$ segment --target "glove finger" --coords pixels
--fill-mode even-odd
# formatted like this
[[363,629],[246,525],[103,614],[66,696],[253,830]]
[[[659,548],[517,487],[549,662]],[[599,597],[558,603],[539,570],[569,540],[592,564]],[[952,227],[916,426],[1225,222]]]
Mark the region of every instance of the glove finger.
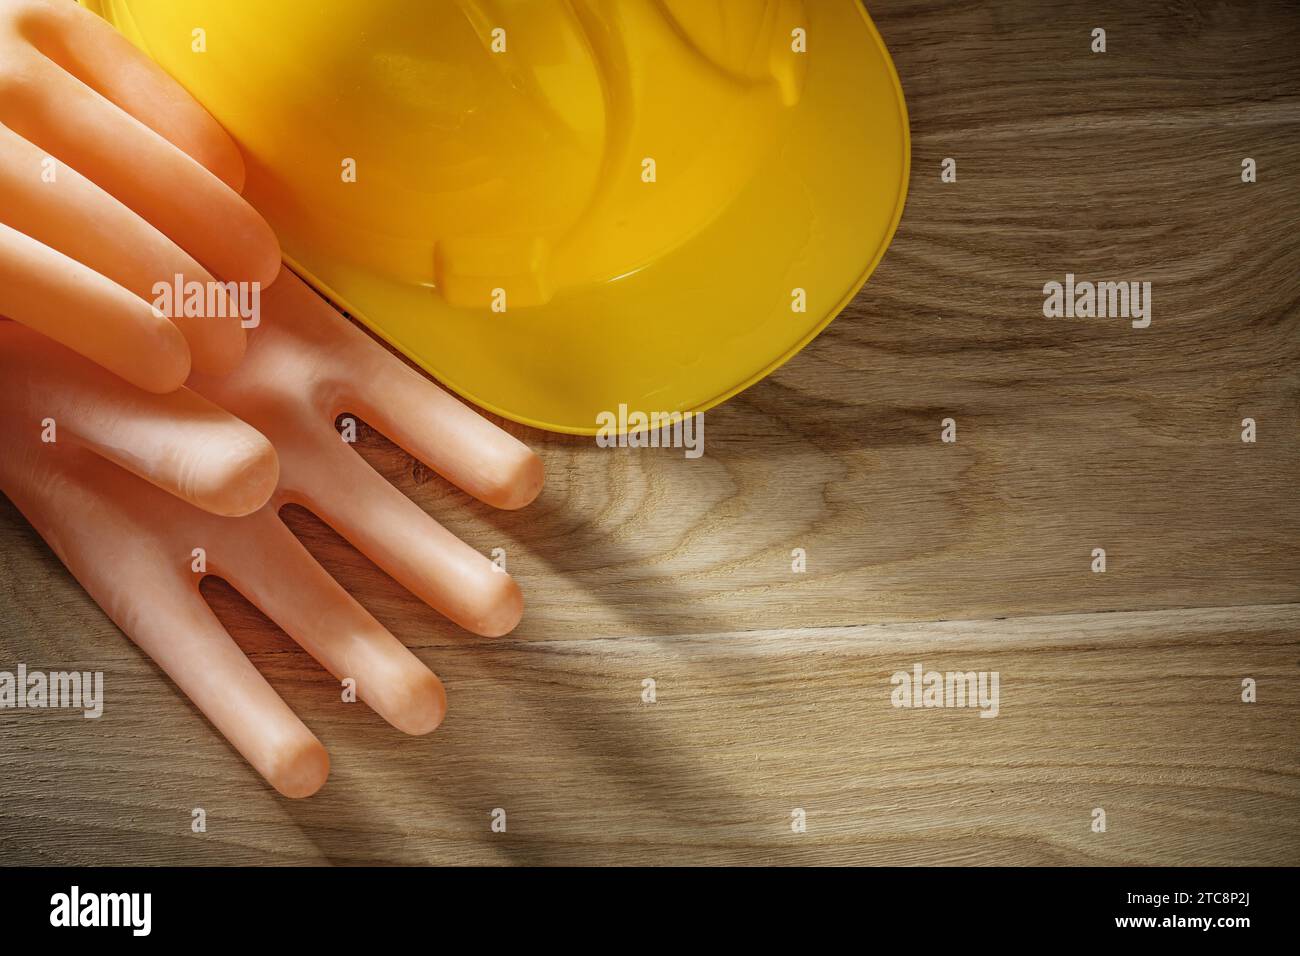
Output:
[[[308,797],[318,791],[329,775],[329,756],[321,742],[298,718],[227,633],[199,593],[192,589],[184,598],[178,591],[155,595],[129,619],[132,628],[127,635],[158,664],[219,731],[278,792],[290,798]],[[87,591],[102,606],[114,596],[87,586]],[[115,620],[119,627],[126,631],[123,621]]]
[[544,468],[540,458],[524,444],[391,355],[377,348],[366,359],[367,371],[341,380],[339,408],[330,409],[331,421],[339,412],[353,411],[390,438],[395,443],[471,496],[497,508],[512,510],[526,506],[538,496],[544,481]]
[[185,529],[193,529],[194,516],[213,522],[228,520],[208,517],[83,448],[57,443],[35,452],[36,465],[23,481],[6,474],[4,491],[97,603],[132,640],[161,667],[222,734],[276,790],[288,797],[306,797],[318,790],[328,776],[329,760],[325,749],[261,675],[211,612],[198,590],[199,576],[190,570]]
[[304,505],[411,592],[457,624],[478,635],[493,637],[504,635],[517,625],[523,613],[523,597],[514,579],[438,523],[373,470],[360,456],[340,441],[330,428],[317,440],[307,442],[269,435],[281,455],[281,482],[276,498]]
[[416,458],[471,495],[497,508],[517,509],[533,501],[545,480],[542,461],[525,445],[369,339],[292,273],[283,275],[267,294],[267,309],[301,318],[300,324],[310,326],[316,349],[332,356],[330,406],[323,410],[331,421],[341,411],[356,412]]
[[159,396],[136,389],[98,366],[54,342],[14,322],[0,321],[0,400],[7,409],[21,409],[31,435],[41,431],[43,422],[53,421],[56,438],[78,442],[156,486],[211,513],[230,516],[248,514],[263,506],[275,489],[279,473],[278,459],[272,446],[259,432],[187,388]]
[[511,510],[524,507],[538,496],[544,481],[544,468],[540,458],[518,440],[391,355],[381,351],[368,362],[369,369],[361,375],[348,375],[339,391],[340,407],[330,410],[331,421],[341,411],[353,411],[390,438],[395,443],[470,495],[494,507]]
[[229,528],[232,548],[227,559],[221,547],[212,553],[212,568],[259,608],[339,680],[354,679],[357,695],[393,726],[409,734],[425,734],[440,725],[446,710],[445,690],[437,676],[362,607],[316,561],[269,507]]
[[181,387],[190,372],[190,351],[184,336],[175,324],[156,313],[151,305],[94,270],[0,222],[0,315],[10,317],[75,351],[141,389],[161,394]]
[[279,244],[267,223],[242,197],[187,154],[52,62],[37,56],[37,62],[29,64],[20,82],[11,81],[0,103],[0,122],[57,160],[77,170],[146,219],[219,278],[270,284],[279,270]]
[[236,192],[243,191],[244,165],[237,146],[211,115],[167,73],[99,17],[70,3],[34,5],[24,30],[37,49],[94,90],[201,163]]
[[0,221],[16,230],[94,270],[149,303],[159,302],[159,290],[174,290],[177,281],[201,283],[200,289],[213,290],[215,309],[201,316],[187,316],[171,293],[167,317],[182,331],[189,345],[194,369],[219,376],[232,370],[243,356],[246,338],[237,305],[199,264],[140,216],[70,167],[47,169],[44,153],[12,132],[0,126]]

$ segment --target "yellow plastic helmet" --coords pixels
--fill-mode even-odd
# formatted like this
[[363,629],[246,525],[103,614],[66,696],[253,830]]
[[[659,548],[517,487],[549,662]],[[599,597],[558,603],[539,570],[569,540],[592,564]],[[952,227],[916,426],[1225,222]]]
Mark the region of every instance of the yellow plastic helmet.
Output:
[[248,163],[247,196],[277,230],[288,262],[319,290],[466,399],[511,419],[555,431],[592,435],[599,415],[623,407],[647,413],[703,411],[755,383],[800,350],[849,302],[883,255],[903,210],[910,142],[901,88],[884,45],[858,0],[319,0],[86,0],[179,80],[238,139]]

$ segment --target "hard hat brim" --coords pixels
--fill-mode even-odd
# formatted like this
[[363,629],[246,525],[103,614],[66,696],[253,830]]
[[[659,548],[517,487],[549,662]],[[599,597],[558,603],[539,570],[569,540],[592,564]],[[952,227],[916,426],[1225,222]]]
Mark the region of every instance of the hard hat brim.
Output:
[[[579,435],[597,434],[599,413],[619,409],[686,414],[706,411],[761,380],[798,353],[848,305],[881,261],[902,216],[909,177],[910,137],[902,87],[880,35],[859,2],[809,4],[809,63],[805,87],[787,138],[738,197],[709,227],[667,256],[614,281],[559,293],[547,304],[498,313],[449,307],[433,289],[385,281],[336,261],[313,263],[310,237],[281,236],[290,264],[328,297],[461,397],[504,418],[550,431]],[[795,311],[797,290],[803,290],[806,311]]]
[[[409,281],[367,266],[365,256],[349,255],[375,239],[330,218],[327,208],[310,217],[258,157],[273,162],[279,130],[258,118],[255,86],[228,63],[223,71],[199,72],[204,62],[176,43],[179,19],[164,29],[157,19],[170,8],[149,6],[153,30],[170,38],[154,52],[239,138],[242,130],[254,131],[257,142],[245,145],[248,168],[246,195],[276,228],[287,262],[313,286],[460,396],[510,420],[552,431],[591,436],[599,431],[598,415],[624,407],[647,414],[703,412],[761,380],[801,350],[850,302],[881,260],[903,213],[909,175],[910,145],[906,106],[897,74],[877,30],[858,0],[820,0],[802,5],[807,20],[805,77],[773,148],[738,159],[739,192],[710,221],[672,249],[616,279],[563,286],[542,303],[495,311],[454,306],[429,282]],[[103,12],[148,52],[127,0],[108,0]],[[660,182],[675,171],[660,167]]]

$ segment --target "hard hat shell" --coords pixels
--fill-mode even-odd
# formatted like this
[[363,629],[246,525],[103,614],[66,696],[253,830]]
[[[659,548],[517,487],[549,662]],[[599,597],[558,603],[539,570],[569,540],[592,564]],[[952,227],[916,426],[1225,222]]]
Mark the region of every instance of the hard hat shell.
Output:
[[648,413],[703,411],[761,379],[803,347],[846,305],[881,259],[901,215],[908,177],[909,137],[902,90],[884,45],[858,0],[315,0],[305,3],[246,0],[86,0],[179,80],[240,142],[248,165],[247,196],[275,227],[288,262],[326,295],[463,397],[508,418],[555,431],[593,434],[600,414],[623,406]]

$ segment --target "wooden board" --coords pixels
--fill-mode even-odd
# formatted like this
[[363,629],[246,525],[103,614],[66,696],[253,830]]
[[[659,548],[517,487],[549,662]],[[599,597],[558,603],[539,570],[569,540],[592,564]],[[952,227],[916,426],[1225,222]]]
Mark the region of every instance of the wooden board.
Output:
[[[277,798],[98,610],[8,503],[0,499],[0,668],[102,668],[110,694],[104,718],[0,711],[0,862],[806,863],[1300,863],[1300,442],[1300,11],[1292,4],[958,4],[894,0],[869,4],[904,79],[913,130],[913,179],[901,230],[875,277],[828,331],[772,377],[706,416],[706,455],[693,461],[670,449],[618,450],[508,425],[546,457],[548,488],[526,512],[502,515],[473,503],[366,428],[359,450],[419,504],[483,552],[502,547],[530,602],[524,624],[506,641],[474,639],[439,619],[306,512],[284,516],[329,570],[447,681],[449,720],[429,738],[403,738],[362,706],[340,705],[334,681],[221,581],[204,587],[234,635],[332,753],[332,780],[308,802]],[[1082,278],[1152,282],[1152,322],[1043,318],[1043,284],[1069,271]],[[926,669],[999,672],[1000,714],[891,707],[890,675],[920,662]],[[1106,28],[1108,53],[1089,52],[1090,30]],[[1241,183],[1242,158],[1257,160],[1259,182]],[[207,810],[208,833],[191,833],[193,808]],[[957,159],[957,182],[939,181],[943,158]],[[957,443],[939,441],[943,418],[957,421]],[[1243,678],[1257,681],[1258,703],[1241,702]],[[1240,441],[1244,417],[1257,421],[1258,441]],[[507,832],[491,832],[492,809],[506,810]],[[1106,549],[1106,573],[1091,571],[1093,548]],[[805,550],[807,572],[791,571],[793,549]],[[642,702],[643,680],[656,681],[657,703]],[[1106,833],[1092,832],[1093,809],[1106,811]],[[807,832],[791,831],[794,809],[806,811]]]

